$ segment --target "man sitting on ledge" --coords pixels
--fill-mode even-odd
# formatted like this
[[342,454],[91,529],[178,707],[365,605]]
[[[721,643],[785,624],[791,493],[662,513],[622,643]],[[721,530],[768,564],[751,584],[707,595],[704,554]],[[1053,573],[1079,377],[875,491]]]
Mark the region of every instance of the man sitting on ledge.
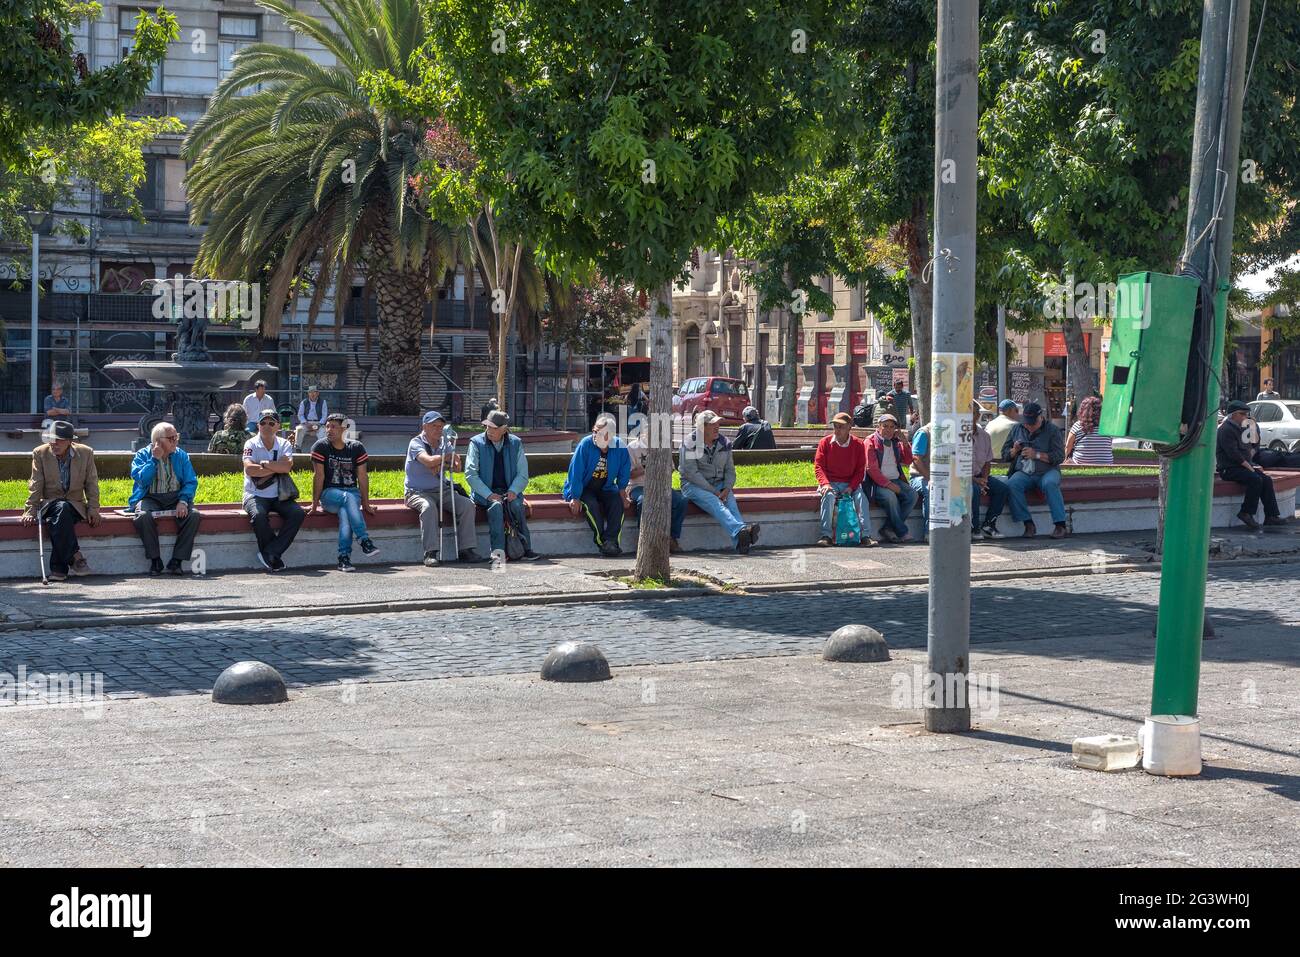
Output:
[[1246,490],[1242,506],[1237,516],[1248,528],[1259,529],[1261,524],[1254,518],[1262,498],[1265,516],[1263,524],[1267,526],[1283,526],[1287,524],[1281,517],[1271,477],[1266,474],[1261,466],[1252,461],[1248,447],[1243,439],[1243,425],[1250,411],[1246,403],[1235,399],[1226,406],[1227,416],[1218,428],[1216,440],[1216,463],[1219,474],[1225,479],[1243,485]]
[[532,561],[540,557],[532,548],[525,512],[523,494],[529,479],[527,462],[521,438],[508,432],[509,418],[505,412],[495,409],[488,411],[483,421],[484,432],[471,438],[466,458],[465,479],[473,494],[475,504],[485,508],[488,520],[491,549],[493,553],[504,554],[506,549],[506,512],[525,549],[522,559]]
[[563,498],[573,516],[584,515],[593,532],[594,542],[601,554],[607,557],[616,557],[622,553],[620,541],[625,505],[629,503],[628,495],[631,461],[627,447],[615,434],[617,420],[611,413],[601,413],[596,419],[591,433],[578,443],[572,456],[562,492]]
[[746,555],[757,540],[759,524],[746,524],[741,515],[735,494],[736,474],[730,441],[719,432],[720,415],[707,409],[695,415],[696,429],[685,440],[679,454],[679,469],[682,491],[685,498],[713,517],[729,535],[738,553]]
[[128,502],[128,511],[134,511],[133,524],[144,546],[145,553],[150,562],[150,574],[155,576],[164,572],[154,511],[174,511],[178,531],[171,558],[166,567],[168,573],[178,575],[182,573],[181,562],[191,560],[193,545],[202,516],[193,506],[198,483],[195,471],[187,453],[179,447],[179,435],[174,425],[163,421],[152,428],[150,447],[141,449],[135,454],[131,467],[134,488]]
[[42,521],[50,528],[51,550],[50,578],[59,581],[65,580],[69,573],[78,576],[90,574],[90,569],[80,551],[74,528],[77,522],[84,520],[92,527],[99,524],[99,487],[93,448],[74,443],[75,429],[69,421],[54,422],[46,442],[33,451],[29,492],[20,521],[25,525]]

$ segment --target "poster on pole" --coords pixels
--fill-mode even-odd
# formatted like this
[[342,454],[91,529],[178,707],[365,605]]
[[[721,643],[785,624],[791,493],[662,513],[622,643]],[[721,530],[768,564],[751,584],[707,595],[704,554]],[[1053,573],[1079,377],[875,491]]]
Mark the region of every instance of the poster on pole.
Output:
[[973,422],[971,413],[975,364],[973,355],[964,353],[934,353],[932,357],[932,388],[933,404],[930,441],[930,528],[959,526],[970,511],[973,452]]

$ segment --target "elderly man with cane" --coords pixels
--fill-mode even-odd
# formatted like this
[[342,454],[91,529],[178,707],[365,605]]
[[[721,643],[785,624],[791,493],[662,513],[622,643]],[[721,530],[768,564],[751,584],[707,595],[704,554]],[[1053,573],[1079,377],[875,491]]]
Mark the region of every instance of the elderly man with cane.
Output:
[[48,441],[33,450],[29,494],[20,520],[24,524],[37,524],[42,580],[46,580],[44,565],[43,527],[48,524],[51,530],[51,564],[49,578],[59,581],[65,580],[70,572],[74,576],[90,574],[90,569],[80,551],[74,527],[82,519],[94,528],[100,521],[99,487],[93,448],[73,442],[75,432],[71,422],[55,421],[46,437]]
[[[462,465],[454,451],[455,435],[438,411],[428,411],[423,416],[421,433],[410,440],[405,466],[404,497],[406,505],[419,513],[425,567],[435,567],[446,560],[444,515],[450,514],[452,525],[452,543],[459,561],[478,564],[484,560],[473,547],[476,539],[474,502],[455,485],[453,472]],[[460,547],[464,541],[469,547]]]

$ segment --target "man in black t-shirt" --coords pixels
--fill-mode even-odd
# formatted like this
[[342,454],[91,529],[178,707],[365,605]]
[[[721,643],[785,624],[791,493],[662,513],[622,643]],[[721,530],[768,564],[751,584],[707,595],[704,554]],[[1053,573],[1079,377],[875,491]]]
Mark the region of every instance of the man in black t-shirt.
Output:
[[339,516],[338,557],[338,570],[354,571],[350,558],[353,537],[359,540],[362,551],[368,556],[377,554],[379,550],[370,538],[365,523],[364,514],[376,514],[377,510],[370,504],[367,463],[368,455],[362,443],[343,439],[344,415],[333,412],[326,419],[326,438],[317,442],[311,452],[314,473],[312,501],[307,513],[308,518],[319,508]]

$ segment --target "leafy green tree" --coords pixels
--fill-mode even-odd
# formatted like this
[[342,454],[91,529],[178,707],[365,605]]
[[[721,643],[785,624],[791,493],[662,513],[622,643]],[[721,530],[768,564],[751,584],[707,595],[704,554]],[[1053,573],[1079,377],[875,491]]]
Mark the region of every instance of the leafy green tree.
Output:
[[69,0],[10,0],[0,7],[0,35],[5,38],[0,50],[0,162],[9,167],[29,171],[34,167],[33,157],[23,148],[51,131],[98,124],[114,114],[123,113],[143,97],[152,78],[154,66],[165,57],[168,42],[180,35],[175,18],[160,6],[153,17],[143,13],[138,19],[131,52],[116,64],[91,73],[84,55],[74,51],[72,30],[80,21],[98,19],[101,9],[98,3]]
[[249,279],[269,271],[262,334],[276,336],[295,278],[309,278],[315,283],[309,310],[313,322],[329,289],[335,289],[336,322],[341,322],[351,296],[353,278],[361,268],[378,304],[380,414],[418,413],[423,311],[456,257],[456,229],[430,218],[420,205],[412,179],[419,169],[428,120],[418,112],[376,106],[358,83],[362,75],[380,70],[407,81],[417,78],[413,64],[426,36],[417,0],[329,3],[333,27],[282,0],[258,0],[259,6],[282,17],[292,29],[321,45],[336,62],[323,66],[303,52],[262,42],[244,48],[185,141],[184,154],[192,163],[187,182],[194,223],[208,222],[195,267],[211,277]]
[[[814,154],[828,133],[817,117],[844,92],[838,57],[828,45],[833,3],[768,1],[743,5],[703,3],[698,0],[653,0],[640,4],[612,4],[597,0],[428,0],[428,85],[445,96],[446,113],[480,159],[497,170],[501,214],[531,237],[557,274],[593,262],[603,276],[653,294],[651,411],[670,418],[672,289],[694,247],[717,242],[720,216],[742,207],[754,192],[772,192]],[[664,442],[650,452],[636,575],[667,579],[671,450]]]

